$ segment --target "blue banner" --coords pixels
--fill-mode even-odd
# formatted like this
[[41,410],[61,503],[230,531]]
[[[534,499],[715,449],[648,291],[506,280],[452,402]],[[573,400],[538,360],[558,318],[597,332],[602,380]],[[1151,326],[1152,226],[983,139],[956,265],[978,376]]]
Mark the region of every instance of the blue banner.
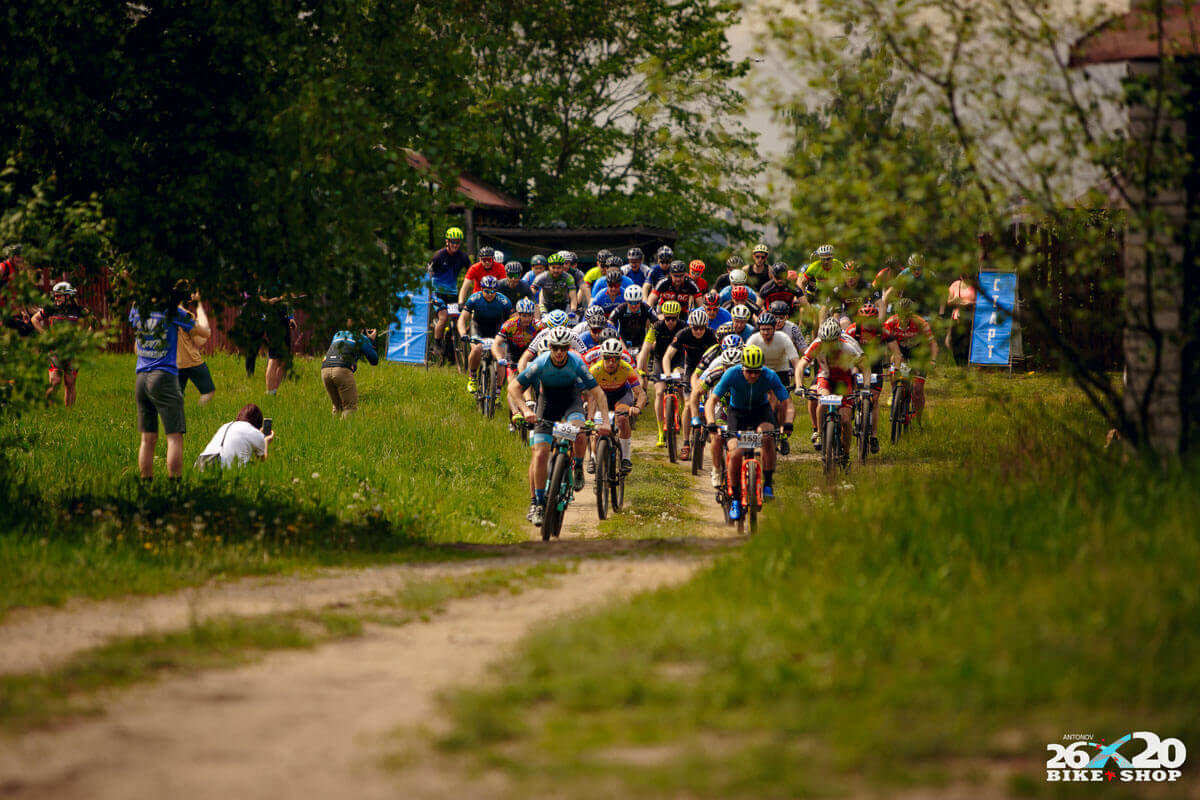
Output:
[[1017,277],[1016,273],[980,272],[969,362],[979,365],[1008,366],[1011,362],[1011,347],[1013,328],[1013,311],[1016,301]]
[[411,309],[400,308],[396,314],[398,322],[390,323],[386,359],[394,362],[424,364],[427,346],[429,313],[431,293],[428,287],[423,287],[419,290],[411,292],[397,292],[398,297],[410,299]]

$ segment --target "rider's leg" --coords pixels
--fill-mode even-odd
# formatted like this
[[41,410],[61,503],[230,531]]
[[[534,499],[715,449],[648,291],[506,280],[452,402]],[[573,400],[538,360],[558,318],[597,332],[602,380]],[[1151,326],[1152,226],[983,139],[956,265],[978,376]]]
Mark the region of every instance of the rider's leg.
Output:
[[[631,439],[632,433],[629,416],[627,414],[617,418],[618,439],[622,458],[627,460],[631,458]],[[628,412],[629,406],[625,404],[619,404],[616,409],[618,411],[624,411]]]
[[741,492],[741,469],[743,457],[741,450],[737,446],[737,438],[731,438],[728,445],[729,451],[729,457],[727,465],[727,484],[730,488],[730,495],[735,499],[740,498]]
[[663,420],[664,416],[666,390],[666,384],[663,382],[655,382],[655,395],[654,406],[658,435],[660,440],[663,438],[665,427]]
[[540,504],[545,504],[545,489],[547,478],[550,443],[533,443],[529,473],[531,497]]
[[50,397],[56,392],[58,386],[63,382],[63,374],[62,370],[55,369],[50,371],[49,376],[49,386],[45,396]]
[[448,315],[446,308],[438,309],[434,330],[434,334],[436,342],[441,342]]
[[817,401],[814,399],[808,399],[808,410],[812,428],[815,432],[818,428],[817,413],[818,405]]
[[469,374],[475,376],[482,358],[482,344],[473,345],[468,358]]
[[[762,447],[763,456],[762,461],[764,473],[763,478],[763,486],[773,486],[773,476],[776,466],[776,445],[774,436],[763,438]],[[763,423],[758,426],[757,430],[764,433],[770,432],[775,430],[775,426],[770,423]]]
[[925,382],[924,378],[916,377],[913,381],[912,385],[913,395],[913,414],[916,421],[920,424],[922,412],[925,404],[925,396],[924,392]]
[[64,405],[69,407],[75,405],[76,393],[76,386],[77,372],[72,370],[63,372],[64,388]]
[[879,400],[882,389],[872,389],[871,394],[871,418],[870,422],[871,428],[871,435],[876,437],[878,427],[879,405]]

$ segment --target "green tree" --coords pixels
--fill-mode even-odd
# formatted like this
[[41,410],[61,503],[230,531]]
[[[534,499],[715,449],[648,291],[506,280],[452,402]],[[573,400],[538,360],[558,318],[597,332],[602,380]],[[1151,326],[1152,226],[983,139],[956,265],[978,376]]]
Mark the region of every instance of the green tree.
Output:
[[714,236],[747,240],[749,226],[762,220],[763,205],[752,182],[760,169],[754,137],[735,119],[744,102],[735,82],[747,73],[747,63],[732,60],[725,32],[737,19],[738,3],[692,0],[610,3],[599,0],[572,0],[554,4],[497,3],[477,5],[476,28],[484,32],[471,41],[475,56],[474,99],[468,111],[473,135],[464,159],[474,171],[529,204],[530,221],[546,223],[561,219],[572,225],[650,224],[678,229],[688,248]]

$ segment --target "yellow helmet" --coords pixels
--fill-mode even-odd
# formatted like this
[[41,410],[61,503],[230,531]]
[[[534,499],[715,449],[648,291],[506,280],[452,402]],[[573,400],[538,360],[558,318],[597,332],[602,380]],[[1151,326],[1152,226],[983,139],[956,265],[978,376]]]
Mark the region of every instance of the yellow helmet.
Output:
[[678,301],[672,300],[668,300],[661,305],[660,313],[665,316],[679,316],[682,312],[682,306]]
[[760,347],[753,345],[748,345],[744,347],[742,354],[742,366],[751,369],[762,369],[764,362],[764,354]]
[[451,241],[462,241],[464,238],[464,233],[459,227],[451,227],[446,230],[445,239]]

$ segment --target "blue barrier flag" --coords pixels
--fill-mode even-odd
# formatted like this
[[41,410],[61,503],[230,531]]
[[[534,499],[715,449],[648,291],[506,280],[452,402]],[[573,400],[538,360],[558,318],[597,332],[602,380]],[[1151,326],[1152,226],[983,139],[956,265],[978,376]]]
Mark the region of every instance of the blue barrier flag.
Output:
[[1011,344],[1013,328],[1013,311],[1016,301],[1017,277],[1016,273],[980,272],[969,362],[977,365],[1008,366],[1011,361]]
[[425,364],[431,292],[427,286],[418,290],[407,292],[397,292],[398,297],[410,299],[411,309],[400,308],[396,314],[398,322],[392,322],[389,326],[388,346],[386,356],[387,360],[395,362]]

